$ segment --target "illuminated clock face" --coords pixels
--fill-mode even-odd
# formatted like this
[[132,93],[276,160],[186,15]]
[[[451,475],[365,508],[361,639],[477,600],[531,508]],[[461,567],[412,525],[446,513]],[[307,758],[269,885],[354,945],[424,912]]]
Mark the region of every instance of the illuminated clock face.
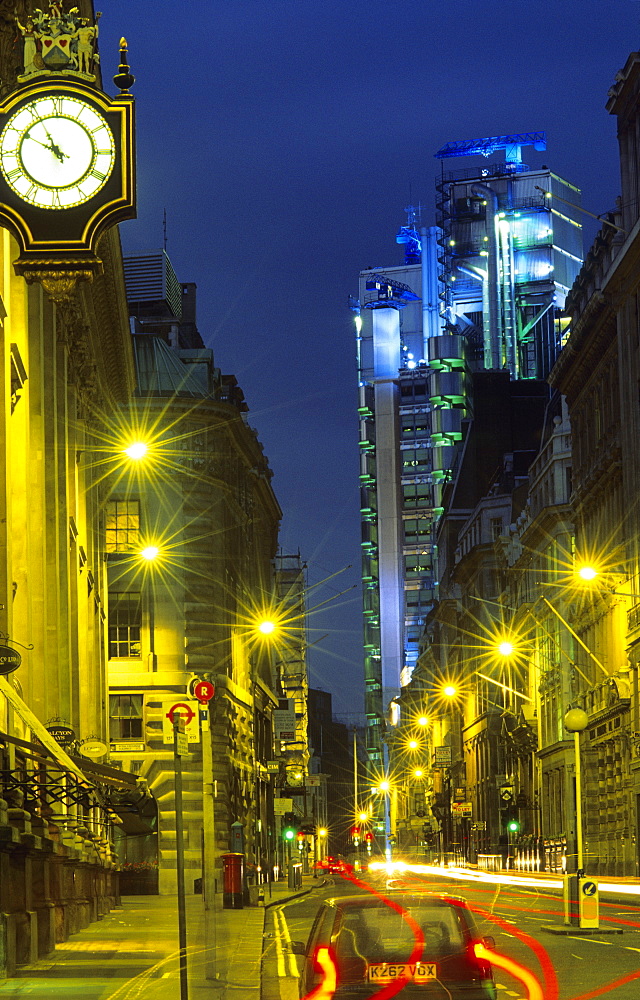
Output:
[[111,175],[115,160],[115,143],[110,127],[98,111],[80,98],[69,96],[42,96],[21,107],[7,122],[0,136],[0,169],[7,183],[23,201],[43,209],[62,210],[85,203],[100,191]]

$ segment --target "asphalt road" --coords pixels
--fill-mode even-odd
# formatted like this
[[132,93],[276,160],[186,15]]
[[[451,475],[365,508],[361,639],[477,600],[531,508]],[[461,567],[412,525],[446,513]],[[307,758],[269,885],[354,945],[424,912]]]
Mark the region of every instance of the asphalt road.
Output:
[[291,903],[270,908],[267,914],[262,975],[262,1000],[299,1000],[297,977],[300,959],[290,953],[290,940],[306,940],[321,898],[364,891],[367,886],[384,893],[384,887],[420,889],[463,896],[474,909],[481,933],[494,936],[497,952],[515,964],[513,971],[494,967],[499,1000],[529,1000],[529,990],[517,974],[517,967],[521,966],[533,973],[541,984],[543,1000],[592,1000],[602,997],[612,1000],[638,1000],[640,996],[640,907],[624,903],[601,901],[601,927],[622,929],[624,933],[581,937],[576,934],[556,935],[544,929],[547,925],[563,926],[562,898],[555,891],[499,885],[481,885],[440,876],[407,874],[391,879],[384,872],[361,875],[359,886],[339,876],[333,878],[334,883]]

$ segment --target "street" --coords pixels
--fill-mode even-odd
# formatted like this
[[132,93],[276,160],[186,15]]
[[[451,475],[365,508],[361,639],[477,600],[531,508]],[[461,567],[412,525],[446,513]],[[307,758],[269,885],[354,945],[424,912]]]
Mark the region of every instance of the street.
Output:
[[[296,957],[289,953],[289,941],[306,940],[320,898],[366,891],[366,885],[384,893],[385,887],[418,889],[464,896],[474,909],[481,933],[495,937],[496,951],[533,972],[541,983],[544,1000],[588,1000],[600,996],[618,1000],[637,1000],[640,990],[640,908],[623,902],[601,899],[601,924],[603,928],[622,928],[625,933],[586,937],[575,934],[557,935],[543,929],[547,925],[562,925],[562,900],[556,891],[498,885],[488,886],[465,882],[444,876],[410,875],[389,879],[385,872],[364,874],[356,885],[340,876],[333,876],[333,884],[293,902],[270,908],[267,914],[263,963],[262,1000],[298,1000]],[[504,969],[495,968],[499,1000],[507,997],[528,1000],[529,992],[517,977]]]
[[[189,975],[189,1000],[300,1000],[297,976],[303,959],[291,953],[291,942],[305,941],[321,901],[329,897],[403,888],[463,896],[474,910],[480,934],[494,936],[496,956],[512,966],[510,970],[494,965],[499,1000],[529,1000],[531,994],[516,972],[522,967],[540,981],[543,1000],[595,1000],[596,996],[619,1000],[636,1000],[640,992],[640,907],[608,893],[601,897],[601,931],[620,930],[624,932],[582,938],[570,928],[568,934],[555,935],[545,927],[563,928],[561,895],[556,888],[478,882],[478,873],[441,874],[433,869],[427,872],[386,875],[386,871],[362,873],[350,879],[336,874],[321,880],[306,876],[301,895],[291,900],[285,883],[278,883],[264,908],[254,906],[239,910],[218,909],[215,941],[210,949],[205,946],[202,901],[200,896],[187,895],[187,951]],[[124,896],[121,907],[60,943],[53,954],[19,970],[17,975],[0,984],[0,1000],[48,1000],[52,995],[75,1000],[174,1000],[179,996],[176,896]],[[205,979],[206,959],[213,955],[217,979]]]

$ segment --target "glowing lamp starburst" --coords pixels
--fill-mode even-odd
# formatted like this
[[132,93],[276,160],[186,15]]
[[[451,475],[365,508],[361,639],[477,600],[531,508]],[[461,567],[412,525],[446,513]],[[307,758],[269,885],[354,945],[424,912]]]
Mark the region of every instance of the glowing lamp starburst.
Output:
[[131,459],[137,461],[145,457],[148,453],[148,446],[145,442],[137,441],[131,444],[124,450],[124,454],[126,455]]
[[148,561],[153,561],[158,557],[159,553],[159,547],[152,545],[146,547],[142,550],[140,554],[142,558]]
[[582,566],[578,571],[578,575],[580,579],[586,582],[590,582],[594,580],[598,575],[598,571],[594,567],[590,566]]

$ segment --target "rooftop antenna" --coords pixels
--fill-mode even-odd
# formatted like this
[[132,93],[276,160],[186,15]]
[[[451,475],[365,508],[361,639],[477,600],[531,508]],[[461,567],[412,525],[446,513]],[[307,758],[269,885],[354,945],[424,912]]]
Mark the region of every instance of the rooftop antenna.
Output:
[[165,207],[163,213],[163,248],[166,254],[168,241],[167,238],[167,212]]

